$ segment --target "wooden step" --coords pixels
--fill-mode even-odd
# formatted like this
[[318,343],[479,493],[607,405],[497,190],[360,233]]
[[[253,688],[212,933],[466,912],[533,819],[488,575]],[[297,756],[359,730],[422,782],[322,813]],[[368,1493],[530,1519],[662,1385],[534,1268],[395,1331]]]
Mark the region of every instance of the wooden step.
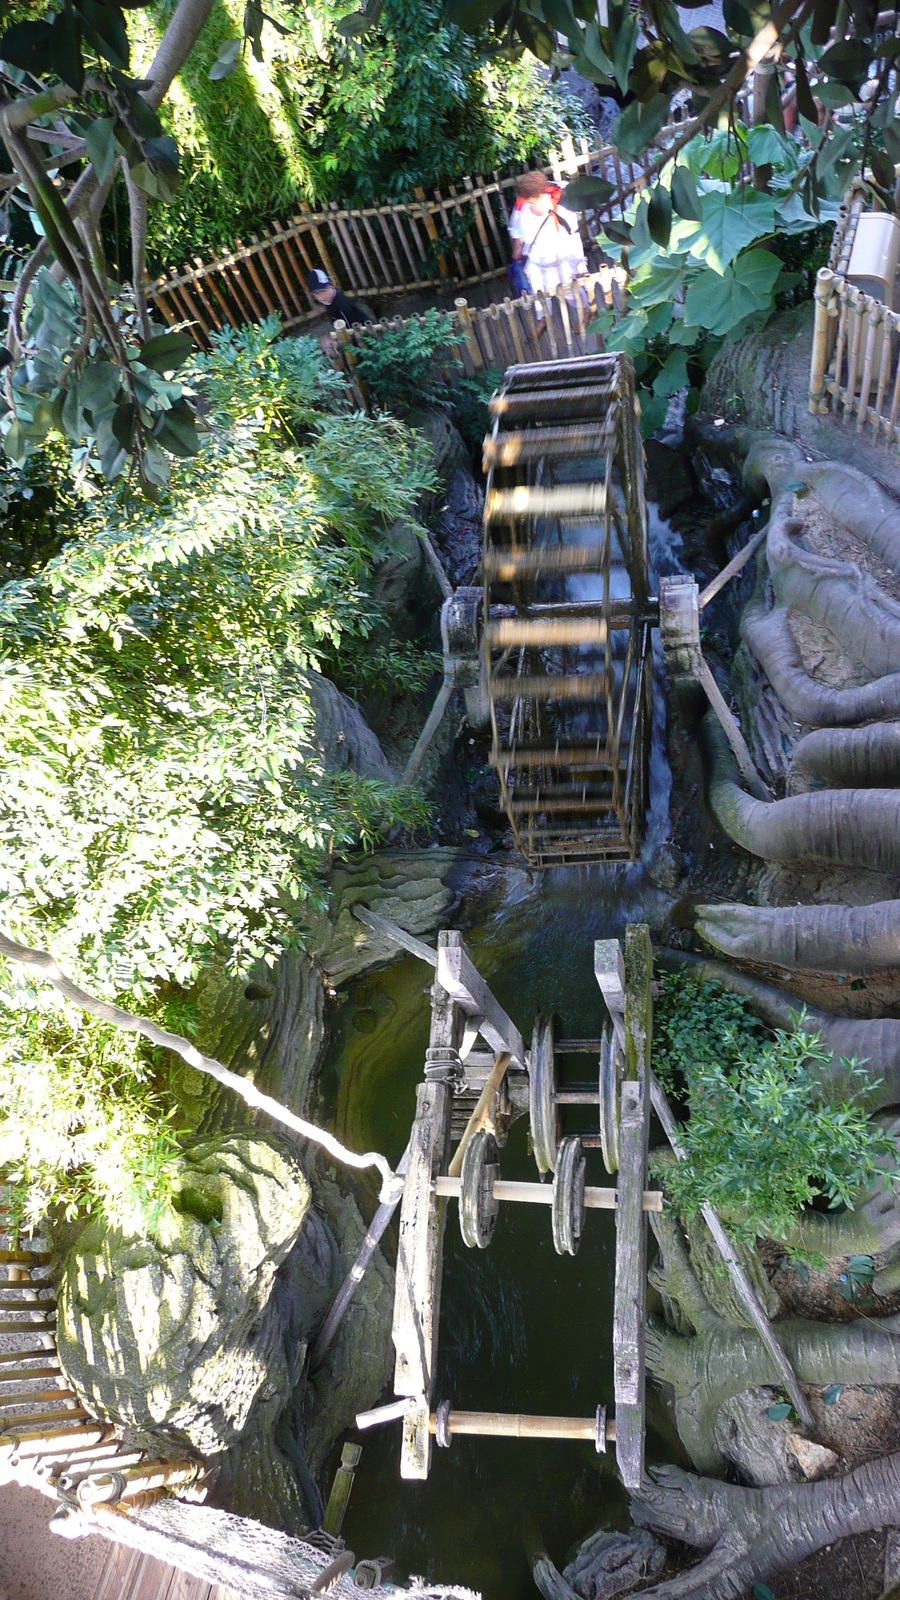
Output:
[[606,555],[604,545],[573,545],[565,546],[541,544],[533,547],[511,546],[507,548],[493,547],[484,554],[482,565],[484,576],[508,583],[521,576],[540,576],[544,574],[572,572],[601,572]]
[[551,427],[529,431],[513,431],[485,437],[483,449],[483,464],[485,472],[491,466],[513,466],[521,462],[528,462],[546,458],[557,459],[600,454],[604,454],[610,439],[615,434],[615,422],[611,421],[598,424]]
[[603,483],[585,484],[545,486],[520,485],[507,489],[491,489],[486,496],[484,515],[485,522],[499,518],[510,520],[522,517],[551,517],[565,519],[597,518],[604,514],[607,502],[607,490]]
[[600,647],[605,644],[609,631],[605,620],[601,617],[565,618],[510,618],[484,624],[484,641],[489,648],[522,645],[536,647],[557,647],[573,645]]
[[580,675],[512,676],[496,677],[488,680],[488,691],[490,699],[495,702],[522,698],[538,700],[574,699],[583,700],[606,699],[608,680],[606,673],[586,673]]

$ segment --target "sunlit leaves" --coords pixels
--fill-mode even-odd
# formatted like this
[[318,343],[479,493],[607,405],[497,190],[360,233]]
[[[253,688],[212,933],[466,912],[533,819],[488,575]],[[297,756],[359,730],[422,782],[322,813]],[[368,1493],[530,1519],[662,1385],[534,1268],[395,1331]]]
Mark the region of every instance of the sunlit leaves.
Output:
[[725,193],[714,191],[701,196],[701,223],[693,233],[682,241],[682,247],[721,274],[741,250],[758,238],[774,229],[776,205],[774,197],[754,191]]
[[781,271],[781,262],[765,249],[752,249],[747,251],[729,268],[722,273],[706,270],[694,280],[685,294],[684,317],[686,326],[699,327],[714,335],[729,334],[747,317],[770,306],[773,287]]
[[611,138],[619,152],[628,159],[637,158],[657,136],[665,124],[669,114],[669,101],[665,95],[658,94],[645,104],[637,100],[628,105],[616,120],[611,131]]

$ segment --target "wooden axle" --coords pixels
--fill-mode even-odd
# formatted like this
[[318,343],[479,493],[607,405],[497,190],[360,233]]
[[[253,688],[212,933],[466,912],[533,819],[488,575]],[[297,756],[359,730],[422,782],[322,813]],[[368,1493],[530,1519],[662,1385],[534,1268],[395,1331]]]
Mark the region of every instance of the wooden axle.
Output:
[[[493,1200],[550,1205],[553,1203],[553,1188],[548,1184],[498,1179],[493,1182],[492,1194]],[[616,1210],[617,1202],[617,1189],[604,1187],[586,1187],[584,1193],[584,1206],[589,1209]],[[462,1178],[439,1174],[435,1180],[433,1192],[439,1197],[459,1198]],[[663,1208],[663,1195],[661,1191],[644,1191],[643,1202],[644,1211],[661,1212]]]

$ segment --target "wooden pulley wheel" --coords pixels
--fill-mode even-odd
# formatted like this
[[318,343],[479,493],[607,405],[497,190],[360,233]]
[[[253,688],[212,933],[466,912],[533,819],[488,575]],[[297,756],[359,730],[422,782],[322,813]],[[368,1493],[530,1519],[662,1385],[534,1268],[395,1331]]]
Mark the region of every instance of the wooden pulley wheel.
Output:
[[612,1021],[608,1017],[602,1029],[599,1068],[599,1125],[603,1162],[608,1173],[613,1174],[619,1169],[619,1154],[620,1089],[623,1073],[624,1061],[622,1048]]
[[532,1041],[529,1081],[529,1111],[532,1148],[539,1171],[543,1174],[556,1170],[559,1132],[557,1107],[553,1025],[552,1017],[543,1016],[539,1013],[536,1018]]
[[585,1182],[585,1160],[580,1138],[573,1136],[562,1139],[557,1152],[557,1165],[553,1185],[552,1218],[552,1232],[554,1247],[558,1255],[576,1255],[579,1246],[584,1214]]
[[499,1151],[496,1139],[488,1129],[482,1129],[473,1134],[466,1148],[462,1163],[459,1206],[460,1229],[463,1241],[469,1248],[487,1248],[495,1228],[500,1204],[493,1196],[493,1185],[499,1174]]

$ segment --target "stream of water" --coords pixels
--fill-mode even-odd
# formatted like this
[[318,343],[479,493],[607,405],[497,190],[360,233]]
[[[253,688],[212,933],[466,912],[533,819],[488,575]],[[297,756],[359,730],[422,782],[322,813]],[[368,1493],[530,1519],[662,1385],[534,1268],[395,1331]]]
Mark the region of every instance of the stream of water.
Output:
[[[561,1567],[579,1541],[598,1528],[628,1525],[627,1497],[617,1480],[613,1456],[598,1456],[590,1444],[457,1438],[448,1451],[436,1450],[427,1483],[401,1482],[399,1474],[399,1423],[368,1433],[344,1528],[346,1543],[358,1553],[393,1555],[401,1571],[470,1585],[490,1600],[515,1600],[534,1595],[528,1553],[542,1546]],[[505,1205],[487,1251],[469,1251],[460,1239],[455,1206],[450,1205],[446,1228],[437,1397],[462,1408],[589,1416],[599,1403],[613,1406],[611,1329],[616,1221],[611,1213],[588,1212],[578,1256],[559,1258],[553,1250],[548,1209]],[[577,867],[517,876],[503,900],[473,925],[464,905],[457,919],[479,971],[527,1038],[537,1009],[556,1014],[560,1035],[599,1038],[605,1010],[593,973],[593,940],[622,935],[629,921],[661,922],[669,903],[639,865]],[[395,1162],[406,1145],[428,1040],[430,970],[414,958],[403,958],[358,984],[340,1013],[322,1083],[337,1107],[337,1132],[352,1147],[381,1149]],[[646,860],[665,838],[670,782],[664,751],[665,693],[656,682]],[[535,1179],[537,1171],[526,1147],[527,1117],[517,1121],[501,1157],[503,1177]],[[680,541],[651,509],[651,551],[656,572],[677,570]],[[648,1460],[674,1459],[679,1447],[651,1400]],[[566,1108],[565,1130],[587,1129],[590,1108]],[[588,1183],[608,1183],[599,1152],[588,1151]]]

